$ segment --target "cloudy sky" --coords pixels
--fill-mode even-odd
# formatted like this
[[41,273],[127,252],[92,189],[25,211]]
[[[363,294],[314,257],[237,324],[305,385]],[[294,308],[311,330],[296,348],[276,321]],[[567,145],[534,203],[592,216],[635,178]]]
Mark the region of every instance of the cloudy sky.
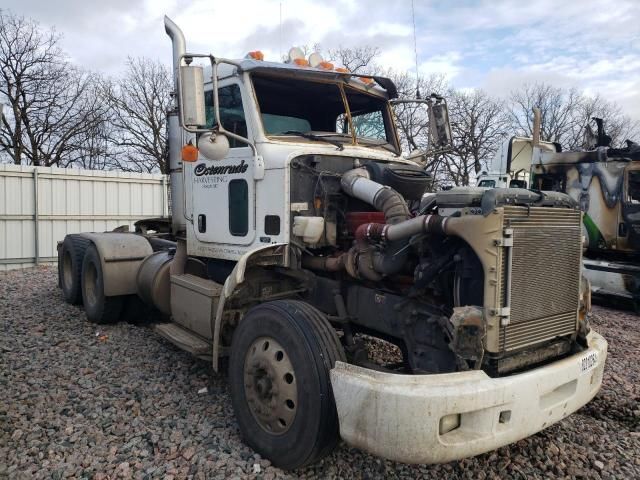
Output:
[[[382,66],[414,71],[413,34],[410,0],[100,0],[3,0],[3,8],[34,18],[44,25],[53,26],[64,35],[63,46],[74,62],[96,70],[116,74],[128,55],[153,57],[169,63],[171,58],[169,39],[164,34],[162,16],[167,13],[185,32],[188,50],[233,58],[242,57],[248,50],[261,49],[269,59],[276,59],[291,46],[320,44],[324,49],[339,46],[373,45],[381,48],[382,54],[378,61]],[[467,0],[437,1],[415,0],[418,58],[420,74],[444,73],[455,86],[463,88],[478,87],[500,96],[527,82],[544,80],[559,86],[576,86],[591,94],[598,93],[620,104],[626,113],[640,120],[640,29],[637,25],[640,14],[640,0]]]

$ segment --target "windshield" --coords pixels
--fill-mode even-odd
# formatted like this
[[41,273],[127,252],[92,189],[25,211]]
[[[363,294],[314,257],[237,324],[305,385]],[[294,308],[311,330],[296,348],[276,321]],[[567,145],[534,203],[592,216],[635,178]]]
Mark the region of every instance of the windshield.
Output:
[[495,188],[495,180],[481,180],[478,185],[479,187],[490,188]]
[[[329,139],[347,144],[352,142],[352,133],[346,117],[344,101],[338,84],[254,74],[253,83],[261,114],[265,134],[271,136],[300,136],[306,134],[305,138],[312,140]],[[352,121],[358,143],[375,147],[381,146],[396,152],[396,142],[393,128],[388,112],[387,103],[384,98],[376,97],[346,86],[345,93],[352,116]]]

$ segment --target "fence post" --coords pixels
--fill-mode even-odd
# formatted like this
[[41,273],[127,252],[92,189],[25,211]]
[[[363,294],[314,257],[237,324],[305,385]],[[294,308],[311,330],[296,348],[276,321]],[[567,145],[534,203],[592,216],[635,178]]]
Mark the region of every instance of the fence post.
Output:
[[35,266],[39,265],[40,256],[39,255],[39,217],[38,194],[38,167],[34,167],[33,173],[34,191],[34,238],[35,246]]

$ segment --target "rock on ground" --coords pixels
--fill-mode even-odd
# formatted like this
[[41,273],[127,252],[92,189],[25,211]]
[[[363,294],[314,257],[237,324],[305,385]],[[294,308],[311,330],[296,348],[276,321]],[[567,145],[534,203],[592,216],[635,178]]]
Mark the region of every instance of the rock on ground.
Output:
[[276,469],[240,441],[224,374],[214,376],[208,363],[193,358],[157,336],[148,326],[136,326],[126,323],[98,327],[87,322],[81,308],[65,304],[57,287],[55,269],[46,267],[0,274],[0,478],[140,478],[310,478],[440,478],[463,479],[534,478],[640,478],[640,378],[638,374],[640,355],[640,318],[630,313],[595,307],[594,326],[609,340],[609,358],[602,390],[592,402],[573,415],[538,434],[504,448],[477,457],[441,465],[410,466],[383,460],[342,444],[333,454],[315,465],[291,473]]

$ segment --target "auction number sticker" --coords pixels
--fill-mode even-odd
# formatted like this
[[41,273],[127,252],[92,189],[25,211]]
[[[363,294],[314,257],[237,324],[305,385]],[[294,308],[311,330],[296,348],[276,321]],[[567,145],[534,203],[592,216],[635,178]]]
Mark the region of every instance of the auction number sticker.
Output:
[[593,369],[597,365],[598,361],[598,354],[595,350],[583,357],[579,360],[581,373],[585,373]]

